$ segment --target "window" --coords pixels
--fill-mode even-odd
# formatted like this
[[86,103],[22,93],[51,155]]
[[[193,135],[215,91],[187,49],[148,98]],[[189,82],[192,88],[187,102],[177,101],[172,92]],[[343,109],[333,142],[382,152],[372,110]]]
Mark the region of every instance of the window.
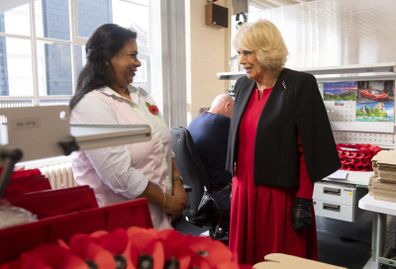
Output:
[[[74,91],[78,74],[85,62],[85,44],[88,38],[97,27],[105,23],[113,22],[125,27],[132,28],[138,32],[139,58],[142,63],[135,78],[134,85],[140,86],[150,92],[154,89],[160,93],[152,96],[162,96],[162,90],[158,82],[153,85],[152,81],[158,81],[162,81],[161,71],[152,69],[161,67],[160,48],[156,39],[161,34],[155,32],[161,29],[158,18],[158,13],[160,1],[152,0],[42,0],[30,1],[26,0],[26,4],[13,5],[11,0],[6,4],[0,4],[0,108],[5,107],[41,105],[67,104]],[[153,59],[157,64],[152,64]],[[20,3],[24,1],[14,1]]]

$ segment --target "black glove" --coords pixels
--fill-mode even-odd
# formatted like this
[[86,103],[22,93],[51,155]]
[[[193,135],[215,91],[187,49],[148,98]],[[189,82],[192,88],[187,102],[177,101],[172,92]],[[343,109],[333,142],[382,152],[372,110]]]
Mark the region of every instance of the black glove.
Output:
[[296,197],[293,202],[292,215],[292,222],[293,226],[296,231],[300,231],[310,226],[311,225],[313,216],[312,211],[312,200],[305,199]]

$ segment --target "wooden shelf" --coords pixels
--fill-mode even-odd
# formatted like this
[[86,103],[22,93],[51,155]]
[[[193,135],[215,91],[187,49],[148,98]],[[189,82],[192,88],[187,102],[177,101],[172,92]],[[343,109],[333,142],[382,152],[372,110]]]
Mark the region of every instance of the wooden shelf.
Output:
[[[297,70],[309,73],[315,75],[318,81],[318,82],[327,81],[325,82],[338,81],[370,80],[392,80],[396,79],[396,74],[395,63],[379,63],[381,64],[363,65],[357,65],[335,66],[326,67],[306,68],[299,68],[295,70]],[[235,72],[218,72],[217,76],[219,80],[236,80],[246,74],[244,71],[237,71]]]

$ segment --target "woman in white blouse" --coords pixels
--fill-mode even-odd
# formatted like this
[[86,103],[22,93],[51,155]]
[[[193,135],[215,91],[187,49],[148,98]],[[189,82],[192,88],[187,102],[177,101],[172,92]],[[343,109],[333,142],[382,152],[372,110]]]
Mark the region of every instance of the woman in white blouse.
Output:
[[141,64],[137,57],[138,51],[136,40],[137,33],[114,24],[106,24],[99,27],[89,39],[86,45],[86,52],[87,62],[79,76],[76,92],[70,102],[72,123],[107,124],[150,124],[152,138],[148,141],[122,146],[76,152],[73,161],[73,171],[76,182],[82,185],[87,184],[93,188],[98,202],[100,206],[107,205],[140,197],[144,197],[148,199],[152,219],[154,227],[158,229],[171,228],[169,215],[176,216],[180,214],[185,207],[187,199],[179,172],[172,157],[171,138],[169,130],[158,109],[149,94],[141,88],[135,88],[131,84],[138,68]]

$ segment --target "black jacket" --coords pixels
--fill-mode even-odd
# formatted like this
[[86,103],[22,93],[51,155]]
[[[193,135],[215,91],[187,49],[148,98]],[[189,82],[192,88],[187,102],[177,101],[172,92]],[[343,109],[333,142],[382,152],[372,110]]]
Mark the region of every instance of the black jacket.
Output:
[[[288,69],[283,69],[279,76],[263,110],[257,126],[254,159],[254,179],[256,184],[260,184],[279,187],[294,188],[299,186],[299,172],[300,166],[297,136],[300,137],[309,176],[314,183],[340,168],[340,163],[327,113],[314,76],[309,74]],[[238,130],[240,121],[248,103],[249,98],[256,87],[255,81],[249,80],[246,76],[239,79],[235,85],[235,92],[236,96],[233,114],[231,121],[226,165],[226,169],[234,175],[234,166],[237,154],[238,144]]]

